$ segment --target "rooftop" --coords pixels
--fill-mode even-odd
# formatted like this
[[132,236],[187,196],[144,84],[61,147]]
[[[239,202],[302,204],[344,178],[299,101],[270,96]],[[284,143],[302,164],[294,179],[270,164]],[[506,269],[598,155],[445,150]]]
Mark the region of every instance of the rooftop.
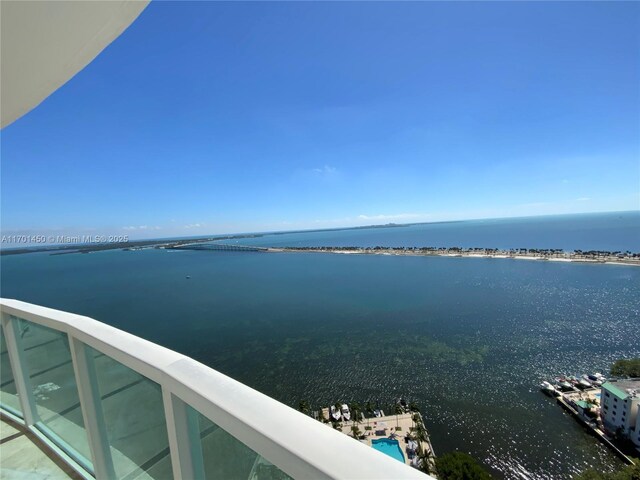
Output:
[[605,382],[602,386],[602,388],[608,391],[613,395],[619,398],[624,400],[631,394],[626,390],[637,390],[640,394],[640,379],[628,379],[626,380],[617,380],[613,382]]

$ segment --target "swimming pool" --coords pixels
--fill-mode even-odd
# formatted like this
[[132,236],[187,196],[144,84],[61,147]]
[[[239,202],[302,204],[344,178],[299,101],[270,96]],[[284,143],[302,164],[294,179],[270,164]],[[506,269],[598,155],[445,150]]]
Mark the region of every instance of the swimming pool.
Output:
[[377,450],[395,459],[404,463],[405,462],[405,458],[397,440],[384,438],[380,439],[376,439],[372,440],[372,447]]

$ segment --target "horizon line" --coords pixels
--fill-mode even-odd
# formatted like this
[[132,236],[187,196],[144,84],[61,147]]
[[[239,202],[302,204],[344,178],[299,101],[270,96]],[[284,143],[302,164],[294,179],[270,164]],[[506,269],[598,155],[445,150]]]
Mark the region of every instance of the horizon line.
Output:
[[[617,214],[640,213],[640,209],[635,210],[624,210],[550,214],[540,215],[526,215],[502,217],[491,217],[460,219],[426,221],[403,223],[390,222],[364,225],[357,225],[337,227],[311,228],[284,230],[245,231],[235,232],[215,233],[192,235],[186,235],[138,238],[129,238],[126,242],[185,239],[193,239],[213,237],[238,236],[307,233],[331,231],[358,230],[372,228],[398,228],[418,225],[452,223],[459,223],[475,221],[506,220],[553,217],[606,214]],[[21,248],[19,243],[9,243],[9,247],[4,247],[6,236],[15,236],[20,234],[9,235],[2,233],[2,240],[1,249],[13,249],[37,247],[49,247],[64,246],[66,243],[24,243]],[[59,234],[54,237],[61,238],[90,237],[91,234]],[[119,243],[107,241],[103,242],[95,242],[102,244]],[[92,243],[88,242],[81,245],[88,245]]]

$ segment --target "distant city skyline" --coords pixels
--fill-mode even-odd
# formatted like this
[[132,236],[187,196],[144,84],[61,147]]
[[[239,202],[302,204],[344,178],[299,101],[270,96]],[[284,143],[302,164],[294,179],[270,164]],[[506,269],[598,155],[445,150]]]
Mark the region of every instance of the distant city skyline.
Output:
[[1,220],[3,235],[125,234],[134,239],[200,235],[595,212],[640,210],[640,4],[629,2],[421,3],[344,3],[152,2],[131,27],[80,73],[31,112],[2,131]]

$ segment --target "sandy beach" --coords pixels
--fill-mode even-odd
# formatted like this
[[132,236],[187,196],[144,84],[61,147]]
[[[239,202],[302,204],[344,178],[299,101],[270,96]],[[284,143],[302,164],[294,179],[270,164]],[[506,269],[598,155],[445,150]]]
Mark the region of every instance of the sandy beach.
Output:
[[380,247],[372,248],[338,247],[281,247],[277,248],[268,248],[268,252],[298,252],[344,254],[355,254],[397,256],[432,256],[495,259],[507,259],[572,263],[611,264],[615,265],[640,266],[640,258],[637,254],[625,255],[615,255],[609,252],[602,252],[597,254],[566,252],[550,254],[545,252],[538,253],[534,252],[521,253],[517,251],[507,251],[493,250],[486,252],[479,252],[475,249],[464,250],[460,249],[414,249],[384,248]]

